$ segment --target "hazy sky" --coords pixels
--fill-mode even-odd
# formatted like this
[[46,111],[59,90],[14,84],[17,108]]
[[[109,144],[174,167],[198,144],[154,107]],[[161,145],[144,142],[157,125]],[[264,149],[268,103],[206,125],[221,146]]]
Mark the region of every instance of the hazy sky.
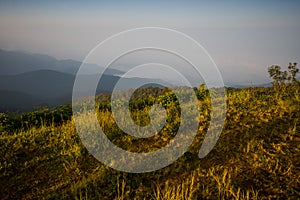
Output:
[[262,82],[269,81],[266,69],[270,64],[278,64],[285,67],[288,62],[300,62],[300,1],[293,0],[281,1],[213,1],[155,1],[68,1],[64,0],[56,1],[27,1],[1,0],[0,5],[0,48],[6,50],[19,50],[47,54],[60,59],[71,59],[82,60],[93,47],[111,35],[127,29],[148,26],[164,27],[174,29],[190,35],[206,48],[219,67],[225,81],[230,80],[237,83]]

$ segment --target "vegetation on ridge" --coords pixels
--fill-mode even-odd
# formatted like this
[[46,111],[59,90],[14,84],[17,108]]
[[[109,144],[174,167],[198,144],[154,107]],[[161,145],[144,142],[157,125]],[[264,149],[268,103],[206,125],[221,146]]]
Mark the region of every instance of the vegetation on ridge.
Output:
[[[17,117],[10,117],[4,114],[0,116],[0,199],[37,199],[41,198],[52,199],[274,199],[298,199],[300,195],[300,126],[300,87],[295,80],[293,84],[283,84],[281,88],[272,87],[266,88],[227,89],[227,110],[225,126],[216,146],[206,157],[200,160],[198,156],[198,152],[208,127],[210,114],[210,95],[203,86],[196,90],[198,95],[201,121],[199,125],[197,135],[188,151],[180,158],[169,166],[154,172],[141,174],[133,174],[116,171],[98,162],[83,146],[77,134],[71,114],[70,104],[55,110],[39,111],[25,114]],[[124,134],[116,125],[110,110],[109,95],[98,95],[97,114],[100,124],[109,138],[116,144],[125,149],[136,152],[145,151],[152,151],[163,146],[171,140],[173,136],[169,132],[176,132],[179,115],[168,115],[173,119],[168,121],[161,134],[149,139],[138,139]],[[147,111],[153,103],[161,102],[171,113],[176,111],[177,100],[173,98],[172,92],[163,88],[145,88],[134,94],[131,100],[131,114],[135,120],[148,121]]]

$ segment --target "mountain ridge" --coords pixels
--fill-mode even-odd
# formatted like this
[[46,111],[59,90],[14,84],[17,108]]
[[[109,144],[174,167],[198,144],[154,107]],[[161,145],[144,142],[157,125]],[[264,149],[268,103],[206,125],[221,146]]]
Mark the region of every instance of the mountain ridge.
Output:
[[[72,74],[76,74],[82,63],[82,62],[70,59],[64,59],[60,60],[48,55],[42,54],[31,53],[19,51],[6,51],[1,48],[0,55],[0,67],[1,65],[0,75],[15,75],[27,72],[46,69],[51,70],[59,71],[60,72]],[[95,64],[91,63],[85,63],[85,67],[88,67],[87,72],[92,74],[98,71],[98,69],[104,70],[104,68]],[[119,70],[115,69],[108,69],[103,73],[109,75],[122,74],[123,72]]]
[[[31,111],[37,106],[43,105],[52,107],[71,102],[72,98],[73,87],[76,76],[72,74],[69,74],[53,70],[39,70],[35,71],[27,72],[15,75],[0,75],[0,91],[1,101],[0,112],[13,110],[18,110]],[[103,93],[110,93],[114,90],[114,86],[121,77],[118,76],[103,74],[100,79],[97,86],[96,94]],[[86,74],[80,75],[83,80],[84,85],[79,88],[79,93],[83,96],[90,94],[89,88],[92,83],[91,80],[96,80],[100,78],[98,74]],[[152,79],[138,78],[124,78],[124,81],[120,89],[125,90],[131,88],[136,83],[145,83]],[[22,104],[23,98],[25,98],[28,105]],[[3,109],[8,108],[10,109]]]

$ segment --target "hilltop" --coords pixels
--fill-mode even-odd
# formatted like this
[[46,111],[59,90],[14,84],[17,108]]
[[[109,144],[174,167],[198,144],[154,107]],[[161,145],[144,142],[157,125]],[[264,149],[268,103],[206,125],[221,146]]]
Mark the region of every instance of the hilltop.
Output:
[[[211,152],[203,159],[199,159],[197,155],[207,128],[209,120],[209,95],[199,101],[199,105],[202,109],[201,117],[205,119],[199,126],[197,135],[188,151],[174,163],[169,166],[155,172],[140,174],[134,174],[119,172],[100,163],[86,150],[77,134],[70,111],[70,107],[65,106],[52,110],[33,112],[17,118],[6,118],[0,137],[1,166],[0,171],[0,199],[32,199],[36,198],[57,199],[197,199],[264,199],[277,198],[286,199],[290,198],[295,199],[299,198],[300,149],[299,145],[300,139],[300,111],[299,86],[292,86],[279,93],[272,88],[253,88],[233,89],[227,90],[227,111],[226,122],[217,144]],[[101,95],[100,99],[104,104],[99,103],[99,121],[105,129],[108,137],[116,144],[131,151],[151,151],[168,142],[172,139],[167,130],[172,127],[176,129],[176,117],[168,123],[170,127],[166,126],[160,137],[155,137],[149,140],[139,139],[125,135],[115,125],[109,107],[105,106],[109,99],[108,95]],[[156,101],[155,95],[153,100],[144,102],[132,101],[132,116],[143,121],[148,119],[143,113],[147,112],[149,105]],[[159,93],[157,97],[168,94],[166,90],[158,89]],[[171,112],[175,105],[171,101],[168,108]],[[148,89],[144,89],[141,94],[146,94]]]

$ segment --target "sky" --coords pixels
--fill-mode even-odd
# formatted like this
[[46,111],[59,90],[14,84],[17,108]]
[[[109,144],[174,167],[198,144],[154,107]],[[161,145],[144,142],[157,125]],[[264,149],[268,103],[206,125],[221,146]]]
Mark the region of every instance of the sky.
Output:
[[[189,35],[206,49],[217,65],[225,81],[230,81],[237,84],[264,83],[270,81],[267,72],[267,67],[273,64],[277,64],[285,68],[289,62],[300,62],[300,1],[292,0],[280,1],[276,0],[270,1],[184,1],[113,1],[75,1],[62,0],[58,1],[44,1],[30,0],[26,1],[2,0],[0,4],[0,48],[6,50],[17,50],[45,54],[61,59],[73,59],[82,61],[91,50],[99,43],[112,35],[125,30],[141,27],[161,27],[173,29]],[[125,68],[132,64],[133,57],[129,57],[116,65],[111,67]]]

